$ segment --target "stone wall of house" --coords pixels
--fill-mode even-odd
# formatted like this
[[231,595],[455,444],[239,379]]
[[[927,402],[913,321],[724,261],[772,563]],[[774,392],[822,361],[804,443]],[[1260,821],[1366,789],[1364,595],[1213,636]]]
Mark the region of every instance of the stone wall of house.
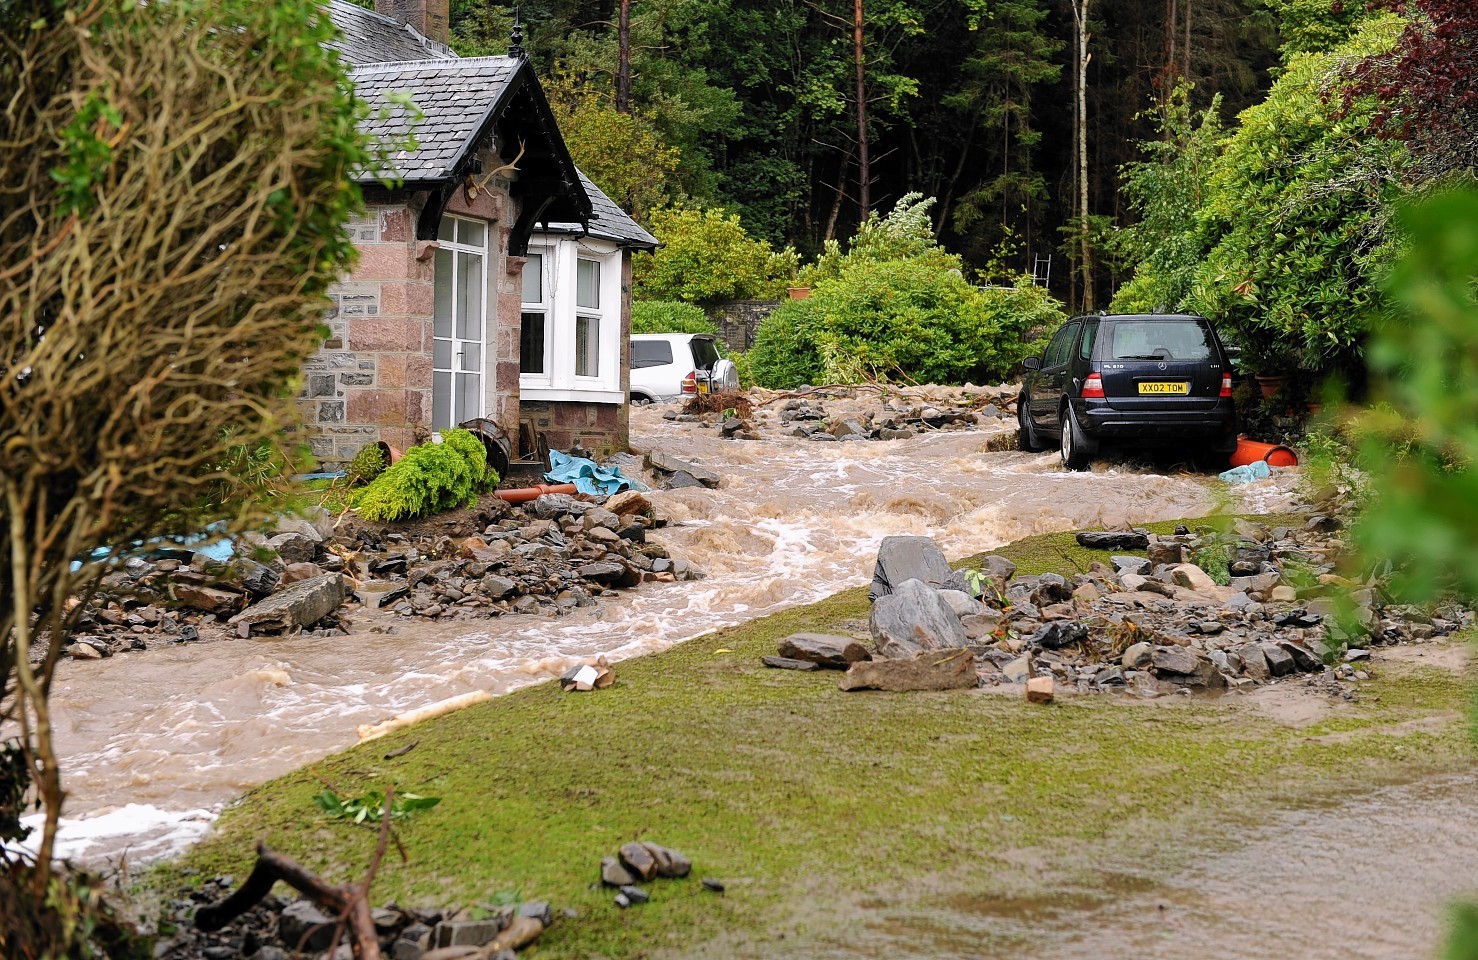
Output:
[[758,326],[782,301],[766,300],[742,300],[723,303],[709,309],[708,314],[718,327],[720,336],[731,351],[746,351],[752,348]]
[[[352,274],[330,289],[331,307],[325,322],[331,334],[305,366],[304,391],[300,400],[308,445],[320,466],[331,469],[349,462],[362,446],[381,440],[402,451],[430,437],[432,418],[435,242],[415,239],[418,204],[372,206],[364,217],[349,224],[360,257]],[[523,258],[506,258],[507,236],[513,219],[508,180],[496,177],[473,199],[459,189],[445,212],[485,220],[498,241],[489,252],[488,276],[494,279],[485,342],[490,355],[484,378],[486,415],[514,431],[518,422],[518,292]]]
[[329,290],[332,304],[325,321],[330,333],[318,352],[305,363],[304,391],[300,399],[307,441],[316,460],[324,467],[335,467],[349,461],[362,446],[380,440],[403,450],[428,434],[431,415],[431,337],[434,302],[432,246],[415,240],[415,210],[407,204],[370,207],[366,216],[350,224],[360,256],[353,273]]

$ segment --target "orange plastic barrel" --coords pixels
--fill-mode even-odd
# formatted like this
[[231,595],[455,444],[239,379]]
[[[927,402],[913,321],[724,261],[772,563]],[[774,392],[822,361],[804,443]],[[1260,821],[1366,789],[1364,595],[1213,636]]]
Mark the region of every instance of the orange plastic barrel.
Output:
[[1244,436],[1239,438],[1237,447],[1230,459],[1231,466],[1244,466],[1261,460],[1267,462],[1269,466],[1284,467],[1296,466],[1298,461],[1295,453],[1285,446],[1251,440]]

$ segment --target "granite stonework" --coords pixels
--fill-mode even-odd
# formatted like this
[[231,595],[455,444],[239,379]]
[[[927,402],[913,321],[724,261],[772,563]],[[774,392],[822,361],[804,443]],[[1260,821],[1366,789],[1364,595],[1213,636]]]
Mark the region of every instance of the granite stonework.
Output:
[[719,336],[730,351],[747,351],[753,347],[759,324],[784,301],[774,300],[740,300],[721,303],[709,309],[708,315],[718,328]]

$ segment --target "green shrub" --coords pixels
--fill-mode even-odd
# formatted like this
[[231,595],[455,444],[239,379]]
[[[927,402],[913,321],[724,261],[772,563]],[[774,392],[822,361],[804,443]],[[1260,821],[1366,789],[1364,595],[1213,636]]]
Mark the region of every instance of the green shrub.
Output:
[[652,211],[650,227],[663,246],[651,253],[639,253],[633,258],[634,294],[644,299],[710,304],[728,300],[773,298],[782,295],[798,265],[794,250],[774,251],[766,242],[749,238],[738,217],[720,210],[674,207]]
[[384,453],[377,443],[369,443],[362,447],[350,462],[346,471],[351,482],[357,485],[371,483],[383,473],[387,465]]
[[497,473],[486,466],[486,450],[480,441],[467,430],[453,429],[443,433],[441,444],[422,444],[409,449],[401,460],[385,469],[355,500],[355,507],[364,519],[376,522],[391,522],[424,516],[474,504],[479,494],[495,487],[499,479]]
[[681,333],[696,334],[717,334],[717,328],[700,307],[687,302],[664,300],[632,301],[631,310],[631,333],[636,334]]
[[1009,376],[1039,333],[1062,321],[1061,311],[1045,292],[1024,280],[1018,287],[981,289],[969,285],[955,269],[940,269],[949,262],[931,256],[901,260],[854,263],[843,268],[837,278],[820,281],[807,299],[783,304],[761,323],[749,360],[756,383],[774,389],[791,389],[803,383],[857,382],[866,379],[902,379],[933,383],[997,382]]

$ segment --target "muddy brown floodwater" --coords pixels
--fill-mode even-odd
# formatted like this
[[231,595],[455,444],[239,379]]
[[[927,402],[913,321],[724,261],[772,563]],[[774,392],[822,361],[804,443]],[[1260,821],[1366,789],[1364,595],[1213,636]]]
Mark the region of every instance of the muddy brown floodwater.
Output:
[[1037,532],[1196,515],[1210,508],[1212,478],[1103,466],[1081,475],[1061,472],[1055,454],[987,453],[988,437],[1008,428],[1004,421],[988,431],[942,432],[886,442],[817,443],[787,437],[773,420],[760,441],[722,441],[712,427],[670,423],[655,407],[633,410],[633,447],[662,447],[710,465],[726,478],[720,490],[683,490],[653,494],[659,511],[674,521],[657,536],[710,574],[703,582],[649,586],[565,618],[513,617],[452,625],[402,621],[390,633],[366,632],[335,638],[257,638],[155,649],[98,662],[63,662],[52,699],[70,795],[62,854],[96,861],[129,850],[133,862],[167,854],[203,834],[219,807],[245,789],[355,742],[357,725],[478,689],[499,694],[554,676],[576,661],[603,653],[616,659],[652,652],[710,630],[814,600],[868,579],[878,542],[891,534],[931,534],[950,556],[965,556]]

